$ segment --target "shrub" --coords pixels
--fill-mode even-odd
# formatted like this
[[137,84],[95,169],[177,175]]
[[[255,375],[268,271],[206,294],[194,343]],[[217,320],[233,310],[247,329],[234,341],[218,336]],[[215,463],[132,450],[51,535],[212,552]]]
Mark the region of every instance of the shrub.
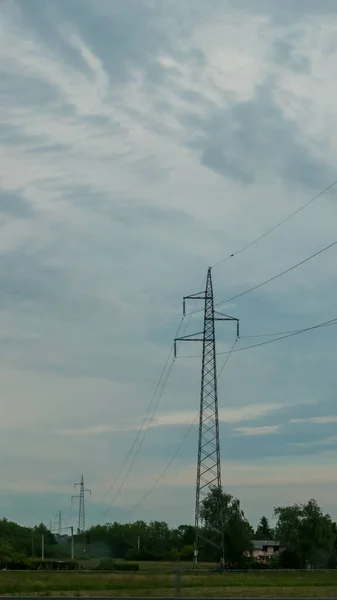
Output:
[[99,563],[95,568],[97,570],[104,570],[108,571],[111,570],[115,570],[115,562],[113,559],[109,558],[103,558],[105,559],[101,559]]
[[18,556],[7,562],[6,563],[0,562],[0,569],[19,570],[75,570],[79,568],[78,562],[74,561],[62,561],[48,560],[35,559],[23,557]]
[[100,561],[99,565],[95,568],[96,570],[113,571],[139,571],[139,564],[116,562],[110,558],[105,558]]

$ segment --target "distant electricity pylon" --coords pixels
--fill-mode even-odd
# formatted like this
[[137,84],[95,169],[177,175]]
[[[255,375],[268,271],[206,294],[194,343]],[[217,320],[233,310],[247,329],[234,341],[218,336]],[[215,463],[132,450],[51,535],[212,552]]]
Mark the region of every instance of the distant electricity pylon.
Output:
[[53,528],[53,524],[54,523],[50,522],[50,531],[56,530],[55,531],[60,535],[61,535],[62,529],[62,514],[61,510],[56,514],[55,518],[56,520]]
[[[224,533],[224,523],[221,496],[221,473],[218,404],[215,329],[215,321],[237,321],[237,337],[239,337],[239,320],[224,314],[214,311],[214,303],[211,267],[207,273],[206,286],[205,290],[199,293],[184,297],[183,302],[183,311],[185,316],[186,300],[204,300],[204,320],[203,331],[175,339],[175,356],[176,354],[176,342],[181,341],[197,341],[202,342],[202,360],[199,429],[196,490],[195,521],[194,567],[197,568],[199,552],[201,547],[211,545],[219,550],[220,565],[224,566],[225,562]],[[219,507],[215,527],[204,527],[201,510],[203,502],[208,493],[214,489],[218,490],[216,496],[219,500]]]
[[72,501],[75,497],[79,499],[79,505],[78,526],[78,533],[80,534],[85,532],[85,493],[88,492],[91,496],[91,490],[84,488],[84,478],[82,474],[80,483],[74,483],[74,490],[78,485],[80,489],[79,494],[72,496]]

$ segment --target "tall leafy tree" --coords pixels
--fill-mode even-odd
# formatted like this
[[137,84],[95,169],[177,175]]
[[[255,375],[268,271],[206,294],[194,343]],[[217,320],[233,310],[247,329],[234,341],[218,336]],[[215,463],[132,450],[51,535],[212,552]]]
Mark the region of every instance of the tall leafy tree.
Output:
[[335,555],[335,528],[330,516],[324,513],[313,498],[309,503],[284,507],[277,507],[274,512],[277,519],[276,531],[276,535],[285,550],[281,555],[281,560],[284,567],[299,567],[304,568],[309,564],[314,567],[319,568],[324,568],[329,566],[334,559]]
[[[213,531],[219,531],[217,540],[219,546],[221,541],[221,532],[219,530],[219,519],[220,511],[222,512],[223,532],[226,562],[236,565],[240,565],[244,562],[246,554],[251,550],[251,542],[253,535],[253,529],[245,517],[240,505],[240,501],[235,497],[221,489],[214,487],[209,493],[203,502],[201,512],[201,516],[204,521],[205,527]],[[217,559],[218,552],[212,545],[204,548],[201,554],[201,558],[205,560],[212,558]]]

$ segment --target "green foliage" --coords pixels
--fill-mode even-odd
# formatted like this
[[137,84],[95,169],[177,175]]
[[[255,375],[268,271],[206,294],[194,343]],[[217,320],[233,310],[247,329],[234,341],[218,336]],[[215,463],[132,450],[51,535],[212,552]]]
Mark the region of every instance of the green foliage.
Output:
[[29,558],[25,557],[21,555],[17,554],[18,555],[13,555],[11,559],[5,561],[0,559],[0,569],[17,570],[32,570],[36,571],[45,570],[76,570],[80,567],[76,561],[65,561],[45,560]]
[[95,566],[95,570],[106,571],[124,571],[135,572],[139,571],[139,564],[134,563],[120,562],[114,560],[110,558],[104,558],[106,559],[101,559],[99,565]]
[[277,507],[274,512],[277,519],[277,523],[275,533],[281,545],[284,549],[280,557],[280,563],[284,566],[291,568],[305,568],[309,566],[316,568],[325,568],[330,566],[334,562],[336,553],[335,547],[336,539],[336,529],[329,515],[324,513],[315,500],[311,500],[306,504],[296,505],[285,507]]
[[[253,530],[246,518],[240,506],[239,500],[230,494],[216,488],[213,488],[204,500],[201,511],[201,516],[205,524],[205,530],[209,530],[205,537],[212,537],[219,547],[221,540],[220,521],[219,516],[222,511],[223,532],[224,542],[226,552],[226,561],[234,566],[243,566],[246,561],[246,555],[251,549],[251,543],[253,535]],[[199,560],[219,560],[219,552],[213,544],[204,547]]]
[[[276,526],[274,532],[266,517],[262,517],[255,533],[245,517],[238,499],[223,491],[215,488],[209,492],[202,505],[201,515],[205,533],[212,536],[216,545],[202,545],[198,561],[218,564],[220,556],[219,548],[221,539],[219,515],[222,511],[224,527],[223,532],[226,561],[230,566],[248,569],[262,568],[261,562],[254,562],[251,554],[253,538],[262,540],[275,539],[280,543],[281,550],[280,555],[268,560],[268,568],[337,568],[337,525],[324,513],[315,500],[311,500],[306,504],[275,508]],[[88,568],[96,568],[97,559],[101,559],[98,570],[138,570],[140,561],[156,562],[175,561],[193,561],[195,531],[193,525],[182,525],[172,529],[163,521],[137,522],[122,524],[117,522],[94,526],[87,531],[85,541],[82,536],[75,537],[75,555],[78,560],[82,556]],[[3,518],[0,522],[0,569],[44,570],[48,564],[51,569],[75,569],[79,563],[68,561],[71,554],[71,542],[68,537],[60,544],[43,524],[31,528],[18,525]],[[44,535],[45,561],[41,561],[41,545]],[[133,561],[138,564],[132,565],[124,561]],[[95,559],[91,565],[89,559]]]
[[104,558],[106,559],[101,559],[99,565],[97,565],[96,570],[103,570],[105,571],[114,570],[115,566],[115,562],[113,559],[109,558]]
[[9,542],[5,540],[1,540],[0,545],[0,564],[5,564],[9,562],[14,558],[15,554],[15,552],[12,546]]
[[115,559],[123,559],[139,561],[184,560],[190,553],[186,548],[194,544],[194,527],[190,525],[182,525],[175,529],[170,529],[165,522],[154,521],[147,523],[139,520],[134,523],[125,524],[115,523],[109,523],[92,527],[87,533],[88,550],[92,556],[99,558],[108,557]]
[[73,571],[79,569],[79,564],[75,561],[70,560],[66,561],[62,561],[50,560],[48,559],[43,561],[38,559],[30,559],[28,562],[28,568],[31,570],[53,570],[57,571],[61,570],[65,571]]
[[9,521],[5,518],[0,519],[0,559],[1,563],[7,562],[13,559],[19,554],[26,557],[41,556],[42,542],[42,534],[44,537],[45,551],[45,555],[49,556],[56,545],[56,541],[54,535],[47,529],[45,525],[41,524],[32,528],[20,526],[16,523]]
[[191,561],[193,560],[194,550],[194,546],[192,543],[191,545],[187,545],[182,548],[182,550],[176,549],[178,548],[173,548],[171,552],[171,560],[176,561]]
[[257,540],[273,540],[274,538],[274,532],[271,527],[270,529],[269,523],[267,518],[268,517],[262,516],[260,520],[259,524],[256,530],[254,537]]

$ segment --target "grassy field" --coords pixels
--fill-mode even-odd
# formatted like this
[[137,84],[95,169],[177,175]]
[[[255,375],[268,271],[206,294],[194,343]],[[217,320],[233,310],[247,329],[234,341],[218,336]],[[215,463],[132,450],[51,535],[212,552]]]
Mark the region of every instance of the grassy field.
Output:
[[[18,594],[76,596],[153,596],[162,597],[175,595],[175,577],[173,573],[157,572],[126,573],[59,572],[38,572],[30,571],[16,572],[4,571],[0,572],[0,595]],[[263,597],[268,598],[277,597],[337,597],[337,571],[312,571],[310,572],[257,572],[214,574],[202,573],[195,575],[188,573],[182,574],[181,581],[181,596]]]

